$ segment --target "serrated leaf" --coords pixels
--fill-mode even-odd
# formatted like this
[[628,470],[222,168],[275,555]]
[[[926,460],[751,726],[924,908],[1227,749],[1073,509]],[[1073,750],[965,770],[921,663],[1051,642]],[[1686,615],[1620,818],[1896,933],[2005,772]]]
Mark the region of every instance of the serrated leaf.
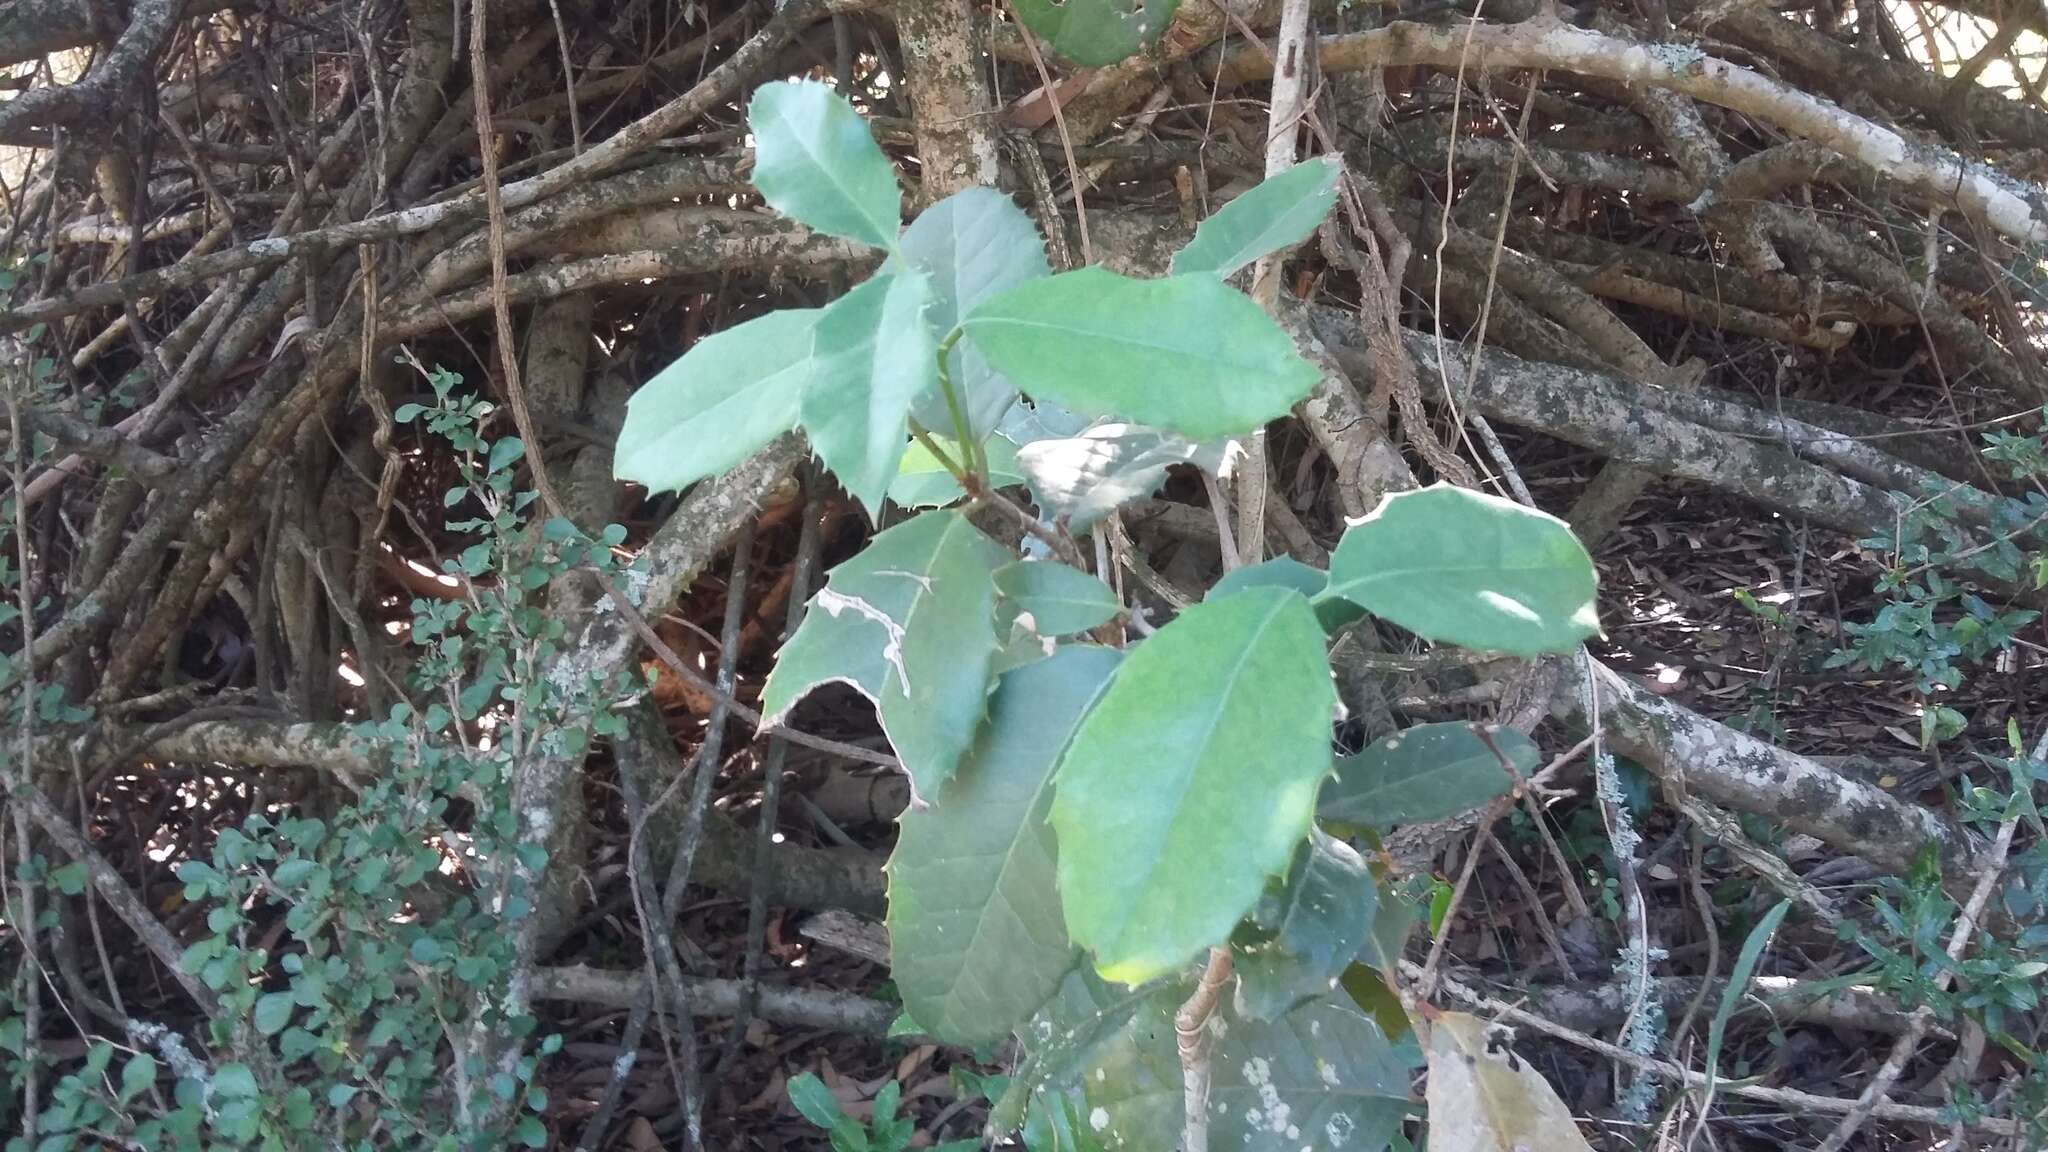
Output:
[[1442,1012],[1429,1025],[1427,1098],[1430,1152],[1518,1152],[1522,1149],[1542,1149],[1546,1152],[1592,1152],[1568,1110],[1539,1071],[1513,1053],[1510,1034],[1476,1017],[1460,1012]]
[[[1248,1152],[1298,1152],[1303,1147],[1369,1152],[1384,1148],[1408,1110],[1408,1068],[1376,1023],[1340,994],[1308,1003],[1269,1023],[1244,1018],[1226,999],[1212,1025],[1210,1147]],[[1123,1034],[1101,1048],[1081,1079],[1089,1108],[1088,1125],[1106,1149],[1151,1152],[1178,1147],[1184,1120],[1183,1085],[1172,1016],[1186,990],[1175,986],[1151,997]]]
[[981,303],[961,325],[993,365],[1027,393],[1087,415],[1119,418],[1161,427],[1198,440],[1246,433],[1290,411],[1319,381],[1318,371],[1296,353],[1291,338],[1250,299],[1212,276],[1191,275],[1141,281],[1093,266],[1026,283]]
[[[965,493],[937,457],[921,443],[914,441],[907,446],[896,475],[888,490],[888,499],[905,508],[939,507],[965,498]],[[996,488],[1012,487],[1025,482],[1016,458],[1016,446],[998,436],[992,436],[985,443],[989,483]],[[957,464],[964,463],[958,445],[949,439],[934,435],[931,439]]]
[[1445,819],[1479,807],[1506,791],[1514,781],[1500,763],[1505,754],[1517,774],[1525,776],[1542,762],[1540,749],[1525,735],[1511,728],[1490,727],[1485,739],[1467,722],[1420,724],[1382,738],[1356,754],[1338,759],[1336,776],[1323,786],[1317,810],[1320,818],[1357,827],[1386,827],[1394,824]]
[[899,194],[892,165],[872,137],[865,119],[828,85],[812,81],[776,81],[759,88],[748,105],[748,125],[755,138],[755,164],[750,179],[771,207],[815,230],[885,248],[895,247],[900,219]]
[[828,682],[846,682],[876,704],[882,726],[910,778],[915,798],[932,798],[955,769],[985,711],[990,660],[996,649],[993,573],[1010,555],[955,511],[930,511],[876,535],[862,552],[834,569],[779,658],[763,690],[761,709],[768,723],[778,722],[808,692]]
[[1565,521],[1500,497],[1439,483],[1428,488],[1389,495],[1374,512],[1349,527],[1332,557],[1328,597],[1341,597],[1428,640],[1525,656],[1568,651],[1600,632],[1596,609],[1597,577],[1590,558]]
[[888,865],[892,976],[912,1017],[936,1040],[968,1047],[998,1040],[1037,1011],[1073,967],[1077,952],[1067,938],[1056,887],[1055,843],[1045,818],[1052,796],[1051,776],[1074,730],[1118,664],[1122,654],[1112,649],[1076,646],[1005,675],[990,700],[989,713],[961,767],[931,807],[902,814],[898,842]]
[[936,341],[926,313],[931,301],[929,277],[914,272],[879,276],[857,287],[826,309],[815,326],[815,365],[800,403],[800,418],[814,449],[841,484],[876,516],[906,449],[910,405],[921,393],[937,384]]
[[1106,978],[1134,986],[1174,970],[1228,937],[1237,920],[1257,901],[1268,877],[1284,872],[1311,822],[1316,788],[1330,769],[1330,735],[1335,699],[1319,626],[1306,598],[1282,589],[1254,589],[1218,602],[1193,605],[1133,651],[1079,731],[1059,772],[1051,818],[1058,839],[1060,888],[1070,937],[1095,954],[1096,969]]
[[1326,631],[1333,632],[1363,615],[1363,610],[1348,601],[1330,598],[1317,601],[1328,585],[1328,574],[1286,555],[1235,569],[1225,574],[1205,595],[1205,599],[1214,600],[1248,588],[1268,586],[1290,588],[1310,598]]
[[[969,187],[927,208],[903,233],[900,252],[907,265],[932,277],[934,302],[931,321],[934,331],[947,332],[979,303],[1016,285],[1051,274],[1042,239],[1034,223],[1008,196],[992,188]],[[1017,387],[990,366],[983,353],[969,342],[960,341],[948,353],[947,366],[972,438],[986,438],[1017,398]],[[943,394],[936,391],[920,398],[912,413],[927,428],[953,437],[958,434]]]
[[1215,473],[1224,460],[1224,446],[1219,443],[1199,444],[1154,429],[1128,424],[1103,424],[1068,438],[1036,441],[1017,450],[1017,461],[1041,509],[1051,515],[1065,515],[1072,530],[1083,531],[1127,501],[1147,497],[1164,482],[1169,468],[1176,464],[1190,464]]
[[999,592],[1014,610],[1030,619],[1018,619],[1039,636],[1061,636],[1084,632],[1114,618],[1122,609],[1113,590],[1099,578],[1056,561],[1016,561],[997,571],[994,578]]
[[257,999],[253,1014],[253,1021],[259,1033],[266,1036],[274,1035],[283,1030],[290,1020],[294,1009],[294,998],[290,992],[274,992],[264,994]]
[[1111,65],[1152,46],[1171,21],[1179,0],[1148,0],[1141,9],[1130,0],[1019,0],[1014,7],[1019,17],[1032,32],[1046,41],[1058,54],[1077,65],[1091,68]]
[[1199,225],[1192,240],[1173,257],[1172,271],[1177,274],[1206,274],[1223,278],[1269,254],[1294,245],[1312,234],[1333,205],[1342,165],[1338,156],[1326,155],[1295,164],[1235,198]]
[[1236,959],[1238,1013],[1254,1020],[1272,1020],[1301,1003],[1330,994],[1340,975],[1370,938],[1378,902],[1374,879],[1364,857],[1345,843],[1312,828],[1276,898],[1261,903],[1254,920],[1272,934],[1270,939],[1240,950]]
[[614,478],[642,484],[654,492],[676,491],[699,479],[724,472],[797,424],[801,397],[811,374],[814,327],[823,309],[789,309],[769,313],[701,339],[634,393],[629,401],[614,455]]

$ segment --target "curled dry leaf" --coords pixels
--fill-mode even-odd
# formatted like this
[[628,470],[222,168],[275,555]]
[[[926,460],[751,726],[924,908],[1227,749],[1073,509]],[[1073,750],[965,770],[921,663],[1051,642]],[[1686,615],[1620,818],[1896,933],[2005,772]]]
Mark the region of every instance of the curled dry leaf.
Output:
[[1429,1029],[1427,1101],[1430,1124],[1429,1145],[1431,1152],[1592,1152],[1565,1105],[1540,1073],[1513,1052],[1510,1031],[1468,1014],[1445,1011],[1434,1018]]

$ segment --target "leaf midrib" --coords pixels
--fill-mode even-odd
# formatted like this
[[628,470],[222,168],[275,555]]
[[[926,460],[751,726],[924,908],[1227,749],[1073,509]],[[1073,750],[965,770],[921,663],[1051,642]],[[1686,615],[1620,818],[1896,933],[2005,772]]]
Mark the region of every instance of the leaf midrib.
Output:
[[[1183,802],[1191,788],[1230,698],[1234,695],[1236,684],[1245,666],[1274,619],[1286,606],[1285,597],[1277,598],[1236,658],[1226,679],[1228,687],[1203,732],[1198,748],[1198,754],[1188,758],[1189,770],[1179,775],[1171,816],[1165,826],[1165,835],[1158,840],[1159,851],[1152,852],[1142,874],[1142,884],[1135,886],[1140,892],[1152,889],[1159,858],[1179,823],[1183,812]],[[1119,920],[1114,939],[1120,944],[1132,919],[1128,913]]]
[[[812,147],[812,141],[786,113],[783,102],[777,101],[774,110],[775,118],[788,129],[788,133],[814,167],[824,174],[827,181],[854,210],[855,216],[871,227],[882,240],[870,240],[878,247],[892,247],[888,240],[893,230],[887,223],[869,216],[864,206],[833,164],[827,163],[821,151]],[[829,119],[819,123],[823,132],[830,132]]]
[[968,320],[967,324],[989,327],[1009,326],[1021,329],[1045,330],[1073,337],[1091,337],[1103,342],[1166,353],[1178,360],[1222,367],[1259,371],[1263,375],[1271,377],[1281,374],[1263,361],[1199,354],[1178,346],[1131,338],[1125,334],[1092,328],[1084,328],[1025,318],[997,315]]

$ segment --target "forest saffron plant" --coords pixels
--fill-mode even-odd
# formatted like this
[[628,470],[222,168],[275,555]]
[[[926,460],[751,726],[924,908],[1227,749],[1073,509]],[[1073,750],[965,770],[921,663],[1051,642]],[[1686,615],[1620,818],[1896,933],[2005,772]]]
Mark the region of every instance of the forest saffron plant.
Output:
[[[1237,978],[1211,1029],[1208,1131],[1219,1149],[1384,1148],[1411,1112],[1410,1073],[1425,1057],[1481,1051],[1432,1083],[1430,1099],[1471,1099],[1466,1123],[1552,1149],[1577,1138],[1560,1106],[1492,1116],[1479,1080],[1538,1076],[1474,1032],[1481,1022],[1424,1008],[1450,1030],[1419,1044],[1390,991],[1415,908],[1358,847],[1397,824],[1454,816],[1511,791],[1542,759],[1526,736],[1461,724],[1421,725],[1338,759],[1328,635],[1367,614],[1432,641],[1524,656],[1570,651],[1598,631],[1592,562],[1561,520],[1501,499],[1443,485],[1395,496],[1348,529],[1324,572],[1285,558],[1239,569],[1143,641],[1124,649],[1096,642],[1123,611],[1111,588],[1082,569],[1070,536],[1158,486],[1173,463],[1215,468],[1228,441],[1290,411],[1319,379],[1285,333],[1227,277],[1308,237],[1334,201],[1340,168],[1319,158],[1272,177],[1206,221],[1163,279],[1136,279],[1093,267],[1053,275],[1032,221],[1001,193],[975,187],[935,204],[901,228],[896,174],[854,108],[823,84],[764,86],[749,106],[757,187],[770,206],[812,228],[884,250],[880,271],[825,308],[773,312],[701,340],[633,397],[616,452],[616,475],[665,492],[717,473],[794,428],[884,529],[832,573],[768,678],[761,711],[777,722],[816,687],[843,682],[869,698],[914,790],[888,870],[893,972],[911,1021],[937,1039],[977,1047],[1016,1033],[1025,1054],[991,1113],[994,1132],[1056,1128],[1106,1148],[1174,1148],[1187,1123],[1173,1018],[1211,949],[1230,948]],[[1015,547],[980,529],[959,504],[1003,502],[1024,539]],[[1003,493],[1027,488],[1035,515]]]

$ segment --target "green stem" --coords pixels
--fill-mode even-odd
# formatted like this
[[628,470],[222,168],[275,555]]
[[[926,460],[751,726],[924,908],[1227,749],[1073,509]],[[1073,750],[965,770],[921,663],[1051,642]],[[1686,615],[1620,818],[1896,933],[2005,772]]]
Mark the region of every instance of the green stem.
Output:
[[950,352],[964,333],[957,325],[941,340],[936,350],[937,372],[940,387],[954,425],[956,440],[965,458],[965,464],[978,476],[987,476],[988,465],[985,454],[968,423],[948,366]]
[[921,445],[941,464],[965,492],[972,493],[980,489],[974,475],[964,468],[942,449],[925,428],[913,420],[909,425],[912,436]]

